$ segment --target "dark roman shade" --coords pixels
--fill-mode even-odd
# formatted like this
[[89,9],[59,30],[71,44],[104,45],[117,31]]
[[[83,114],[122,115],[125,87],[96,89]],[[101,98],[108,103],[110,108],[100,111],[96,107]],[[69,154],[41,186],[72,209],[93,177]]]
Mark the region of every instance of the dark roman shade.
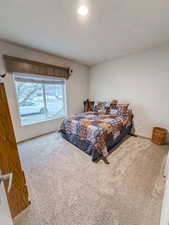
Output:
[[47,64],[43,63],[29,60],[21,58],[4,55],[5,56],[3,56],[7,72],[11,73],[15,72],[29,74],[36,74],[49,76],[62,78],[67,79],[69,78],[70,74],[72,71],[69,70],[71,69],[67,67],[63,67]]
[[65,83],[65,82],[64,78],[58,78],[46,76],[40,75],[33,75],[27,74],[15,73],[14,76],[14,80],[18,82],[30,83],[47,84],[55,84],[64,85]]

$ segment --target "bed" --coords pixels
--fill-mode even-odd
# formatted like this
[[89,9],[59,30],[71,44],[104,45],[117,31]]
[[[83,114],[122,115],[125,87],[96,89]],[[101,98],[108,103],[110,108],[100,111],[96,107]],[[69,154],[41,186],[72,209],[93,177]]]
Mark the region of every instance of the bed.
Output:
[[127,110],[125,113],[120,113],[112,114],[108,112],[89,112],[81,113],[77,115],[64,119],[62,123],[60,131],[62,135],[62,137],[79,148],[80,149],[92,157],[92,161],[96,161],[101,158],[106,159],[106,158],[114,146],[121,142],[122,139],[131,133],[133,117],[132,111]]

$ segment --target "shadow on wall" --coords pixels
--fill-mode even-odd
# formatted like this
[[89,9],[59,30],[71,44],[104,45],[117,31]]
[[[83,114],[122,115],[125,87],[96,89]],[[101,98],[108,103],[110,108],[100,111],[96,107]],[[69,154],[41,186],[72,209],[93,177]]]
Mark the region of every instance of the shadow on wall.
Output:
[[[153,127],[157,126],[162,127],[163,127],[159,122],[158,120],[154,120],[152,117],[151,118],[147,112],[146,107],[144,108],[143,106],[139,105],[133,105],[132,108],[134,115],[134,128],[135,134],[145,137],[151,138],[152,137],[152,133]],[[166,143],[169,144],[169,132],[168,132],[166,140]],[[166,128],[165,126],[164,128]]]
[[146,137],[151,138],[152,130],[152,118],[150,118],[150,117],[145,109],[142,105],[134,105],[133,103],[132,107],[131,107],[134,114],[134,128],[135,134]]

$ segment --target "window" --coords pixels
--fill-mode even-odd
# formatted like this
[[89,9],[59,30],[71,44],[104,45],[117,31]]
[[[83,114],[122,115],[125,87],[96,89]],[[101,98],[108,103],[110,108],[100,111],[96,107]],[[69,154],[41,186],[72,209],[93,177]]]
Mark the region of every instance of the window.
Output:
[[14,74],[14,78],[15,82],[17,97],[19,108],[19,114],[21,122],[21,125],[28,125],[48,120],[59,118],[65,116],[66,112],[65,103],[65,80],[42,76],[35,75],[17,74]]

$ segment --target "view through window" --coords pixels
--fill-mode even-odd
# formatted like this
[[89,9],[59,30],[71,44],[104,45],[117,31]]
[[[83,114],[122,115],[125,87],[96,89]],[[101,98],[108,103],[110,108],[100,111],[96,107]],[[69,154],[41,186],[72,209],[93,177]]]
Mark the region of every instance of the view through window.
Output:
[[53,78],[32,75],[20,74],[14,74],[16,89],[17,97],[19,108],[19,112],[21,123],[21,125],[27,125],[44,121],[59,118],[65,116],[65,81]]

